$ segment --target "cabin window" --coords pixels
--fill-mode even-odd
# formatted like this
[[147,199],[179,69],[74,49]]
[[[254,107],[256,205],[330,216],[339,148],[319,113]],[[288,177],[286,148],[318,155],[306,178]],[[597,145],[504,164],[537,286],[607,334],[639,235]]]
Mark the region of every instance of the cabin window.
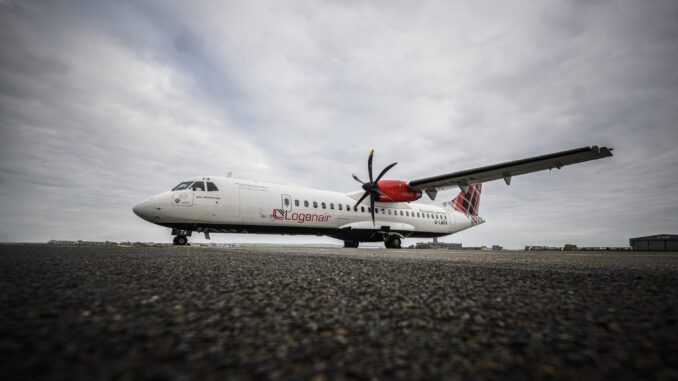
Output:
[[289,206],[290,204],[290,200],[287,198],[284,199],[284,204],[285,206]]
[[[409,212],[407,211],[406,210],[405,214],[408,218],[409,216]],[[401,212],[401,217],[402,215],[402,210]]]
[[338,208],[339,210],[343,210],[343,204],[338,204]]
[[176,191],[183,190],[187,189],[193,182],[194,181],[184,181],[186,182],[182,182],[173,188],[172,191]]
[[388,214],[391,215],[392,213],[391,209],[388,209]]
[[417,212],[417,217],[420,218],[421,216],[419,212]]
[[368,212],[371,213],[372,213],[372,211],[371,207],[368,207]]
[[309,207],[309,202],[306,200],[304,200],[304,207]]
[[365,213],[363,212],[365,212],[365,208],[363,207],[361,207],[361,212]]
[[322,209],[326,209],[326,203],[324,202],[321,203]]
[[204,182],[202,181],[195,181],[191,187],[191,189],[194,191],[204,191],[205,189]]
[[334,203],[330,203],[330,209],[334,210]]
[[218,189],[214,183],[212,182],[207,182],[207,191],[218,191]]
[[355,205],[353,209],[356,213],[358,210],[357,205],[356,207]]
[[374,208],[375,214],[378,214],[379,210],[378,208]]
[[313,207],[316,208],[318,207],[318,203],[315,201],[313,201]]
[[347,203],[346,208],[347,209],[345,210],[350,211],[350,207]]
[[295,199],[294,202],[296,207],[299,207],[300,205],[300,203],[298,199]]

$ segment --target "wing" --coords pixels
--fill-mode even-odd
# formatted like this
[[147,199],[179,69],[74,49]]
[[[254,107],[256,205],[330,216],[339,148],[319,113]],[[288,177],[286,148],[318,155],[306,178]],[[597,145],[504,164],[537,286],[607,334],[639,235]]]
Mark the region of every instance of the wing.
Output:
[[544,155],[488,166],[410,181],[407,185],[413,189],[426,191],[433,198],[438,191],[452,187],[459,187],[464,191],[472,184],[491,181],[503,178],[508,185],[513,176],[555,168],[559,169],[564,166],[612,156],[612,148],[591,146]]

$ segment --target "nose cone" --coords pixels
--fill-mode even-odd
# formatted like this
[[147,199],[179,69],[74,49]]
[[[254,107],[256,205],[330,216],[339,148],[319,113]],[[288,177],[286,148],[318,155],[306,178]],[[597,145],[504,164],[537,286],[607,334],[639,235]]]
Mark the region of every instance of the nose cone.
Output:
[[150,199],[140,203],[133,207],[133,212],[138,216],[143,219],[147,221],[151,221],[154,206],[153,205],[153,201]]

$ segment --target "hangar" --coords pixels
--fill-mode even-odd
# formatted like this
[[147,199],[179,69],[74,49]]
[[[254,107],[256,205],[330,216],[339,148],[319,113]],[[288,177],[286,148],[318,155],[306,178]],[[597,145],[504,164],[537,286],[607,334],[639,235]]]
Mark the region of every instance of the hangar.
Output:
[[653,251],[658,250],[674,250],[678,251],[678,235],[668,234],[659,234],[659,235],[631,238],[630,241],[630,246],[635,250],[649,250]]

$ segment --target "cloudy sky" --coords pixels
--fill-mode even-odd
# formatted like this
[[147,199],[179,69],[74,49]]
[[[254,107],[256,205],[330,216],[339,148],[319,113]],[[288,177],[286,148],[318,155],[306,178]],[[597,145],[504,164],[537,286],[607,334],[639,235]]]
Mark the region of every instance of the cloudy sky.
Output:
[[[443,240],[467,245],[498,244],[515,249],[527,244],[627,245],[629,236],[678,232],[678,1],[400,1],[367,2],[279,1],[170,2],[166,1],[0,1],[0,241],[42,241],[54,239],[171,241],[168,230],[146,223],[131,213],[132,205],[195,175],[223,175],[348,192],[358,189],[350,175],[353,171],[364,177],[367,154],[374,147],[376,168],[398,161],[391,178],[412,179],[594,144],[615,147],[614,158],[514,178],[510,188],[498,181],[484,186],[479,212],[488,223]],[[329,238],[264,236],[213,235],[216,242],[337,242]],[[450,200],[458,192],[446,191],[435,202]]]

